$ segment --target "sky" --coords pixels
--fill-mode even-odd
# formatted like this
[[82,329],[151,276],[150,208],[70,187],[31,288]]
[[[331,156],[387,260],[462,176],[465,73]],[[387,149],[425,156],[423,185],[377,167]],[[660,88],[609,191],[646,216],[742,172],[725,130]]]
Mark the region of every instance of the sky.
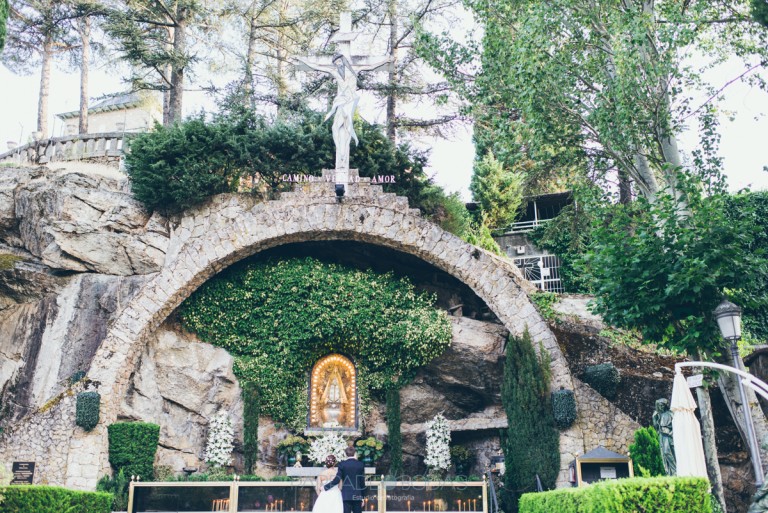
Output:
[[[724,158],[724,173],[727,177],[730,189],[734,191],[749,187],[755,190],[768,190],[768,172],[762,170],[768,164],[768,94],[744,83],[734,83],[726,89],[721,106],[721,153]],[[469,190],[474,154],[471,125],[457,128],[449,140],[422,136],[414,141],[414,147],[430,150],[430,164],[427,171],[436,181],[450,192],[459,192],[465,200],[471,199]],[[31,132],[35,130],[39,83],[39,75],[20,76],[14,74],[0,64],[0,94],[3,100],[0,110],[0,153],[6,151],[6,141],[28,142]],[[53,116],[58,113],[77,110],[79,106],[79,73],[66,72],[60,69],[54,69],[51,82],[49,131],[55,135],[62,135],[62,122]],[[124,73],[114,67],[101,66],[91,70],[90,89],[93,98],[125,90],[126,86],[122,79]],[[202,109],[213,110],[214,104],[202,91],[185,92],[185,113],[198,112]],[[368,95],[363,95],[360,104],[360,113],[370,121],[382,121],[385,108]],[[730,62],[711,72],[709,80],[718,88],[740,72],[737,62]],[[697,137],[695,130],[690,129],[679,138],[683,151],[688,153],[696,147]]]

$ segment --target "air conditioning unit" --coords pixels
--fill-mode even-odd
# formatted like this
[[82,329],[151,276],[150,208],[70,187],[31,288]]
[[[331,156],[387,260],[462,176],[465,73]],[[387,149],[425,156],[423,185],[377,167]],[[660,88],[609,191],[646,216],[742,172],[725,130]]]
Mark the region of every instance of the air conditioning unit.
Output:
[[526,250],[525,251],[525,246],[517,246],[516,249],[516,254],[520,255],[525,254]]

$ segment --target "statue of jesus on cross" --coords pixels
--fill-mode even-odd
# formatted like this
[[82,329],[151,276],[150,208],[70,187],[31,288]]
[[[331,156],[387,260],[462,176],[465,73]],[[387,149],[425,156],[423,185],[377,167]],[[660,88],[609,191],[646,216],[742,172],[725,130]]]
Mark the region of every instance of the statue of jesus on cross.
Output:
[[336,148],[336,183],[347,183],[348,179],[350,144],[353,139],[357,145],[358,141],[353,125],[353,119],[360,97],[357,86],[357,74],[362,71],[373,71],[387,66],[391,61],[391,57],[374,58],[363,56],[351,56],[351,42],[359,35],[352,32],[350,11],[340,14],[340,28],[330,41],[338,43],[338,52],[332,58],[324,57],[301,57],[295,58],[300,64],[300,69],[318,71],[330,74],[337,81],[337,93],[325,120],[333,116],[332,134]]

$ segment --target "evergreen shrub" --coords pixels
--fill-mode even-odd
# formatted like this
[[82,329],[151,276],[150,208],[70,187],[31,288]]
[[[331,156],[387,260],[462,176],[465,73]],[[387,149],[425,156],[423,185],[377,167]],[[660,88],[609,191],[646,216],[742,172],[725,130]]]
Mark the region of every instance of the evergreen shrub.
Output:
[[129,487],[129,479],[121,468],[113,477],[105,475],[98,482],[96,488],[97,492],[105,492],[112,495],[112,511],[125,511],[128,505]]
[[577,417],[577,412],[575,399],[573,391],[562,388],[552,393],[552,406],[555,423],[559,429],[567,429],[574,423]]
[[641,428],[636,431],[634,435],[634,441],[629,447],[629,454],[633,461],[634,473],[637,476],[653,477],[665,475],[658,434],[652,425],[645,428]]
[[587,366],[581,379],[588,384],[599,393],[608,399],[614,399],[621,379],[618,369],[611,363],[605,363],[597,365]]
[[400,389],[393,387],[386,389],[386,419],[388,431],[388,444],[390,456],[390,476],[397,478],[402,472],[402,445],[400,395]]
[[3,500],[0,504],[0,510],[4,513],[68,513],[72,512],[81,513],[108,513],[112,511],[112,495],[108,493],[79,491],[59,487],[34,485],[32,486],[12,486],[0,488],[0,496]]
[[701,478],[657,477],[655,478],[637,478],[612,480],[595,483],[587,487],[562,489],[540,493],[528,493],[521,496],[519,513],[615,513],[632,512],[655,513],[712,513],[708,480]]
[[100,409],[100,393],[93,391],[88,392],[82,392],[77,395],[76,402],[76,417],[75,419],[76,425],[82,428],[86,431],[90,431],[95,428],[99,421]]
[[153,464],[159,440],[159,433],[160,427],[156,424],[136,422],[122,422],[111,424],[108,428],[109,450],[109,460],[116,473],[122,470],[127,477],[138,476],[145,481],[153,479]]
[[537,474],[546,490],[553,488],[560,468],[559,432],[556,428],[551,402],[548,352],[540,347],[540,357],[534,350],[527,328],[521,338],[511,336],[507,345],[502,386],[502,400],[508,420],[508,426],[502,444],[505,458],[504,491],[504,511],[510,513],[517,511],[518,501],[521,494],[535,490]]

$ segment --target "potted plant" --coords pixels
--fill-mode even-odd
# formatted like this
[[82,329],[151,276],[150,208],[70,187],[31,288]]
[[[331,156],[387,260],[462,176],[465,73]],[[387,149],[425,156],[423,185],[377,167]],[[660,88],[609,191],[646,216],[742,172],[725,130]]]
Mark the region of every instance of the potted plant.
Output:
[[285,456],[287,460],[287,466],[291,466],[295,464],[297,460],[297,453],[306,453],[309,446],[307,440],[302,437],[294,435],[290,435],[277,444],[277,448],[278,454]]
[[373,464],[383,455],[384,449],[383,451],[384,446],[382,442],[373,437],[370,437],[365,439],[361,439],[356,442],[356,449],[364,464]]
[[451,447],[450,450],[451,462],[453,463],[455,470],[457,476],[467,476],[474,459],[474,455],[466,446],[457,445]]

